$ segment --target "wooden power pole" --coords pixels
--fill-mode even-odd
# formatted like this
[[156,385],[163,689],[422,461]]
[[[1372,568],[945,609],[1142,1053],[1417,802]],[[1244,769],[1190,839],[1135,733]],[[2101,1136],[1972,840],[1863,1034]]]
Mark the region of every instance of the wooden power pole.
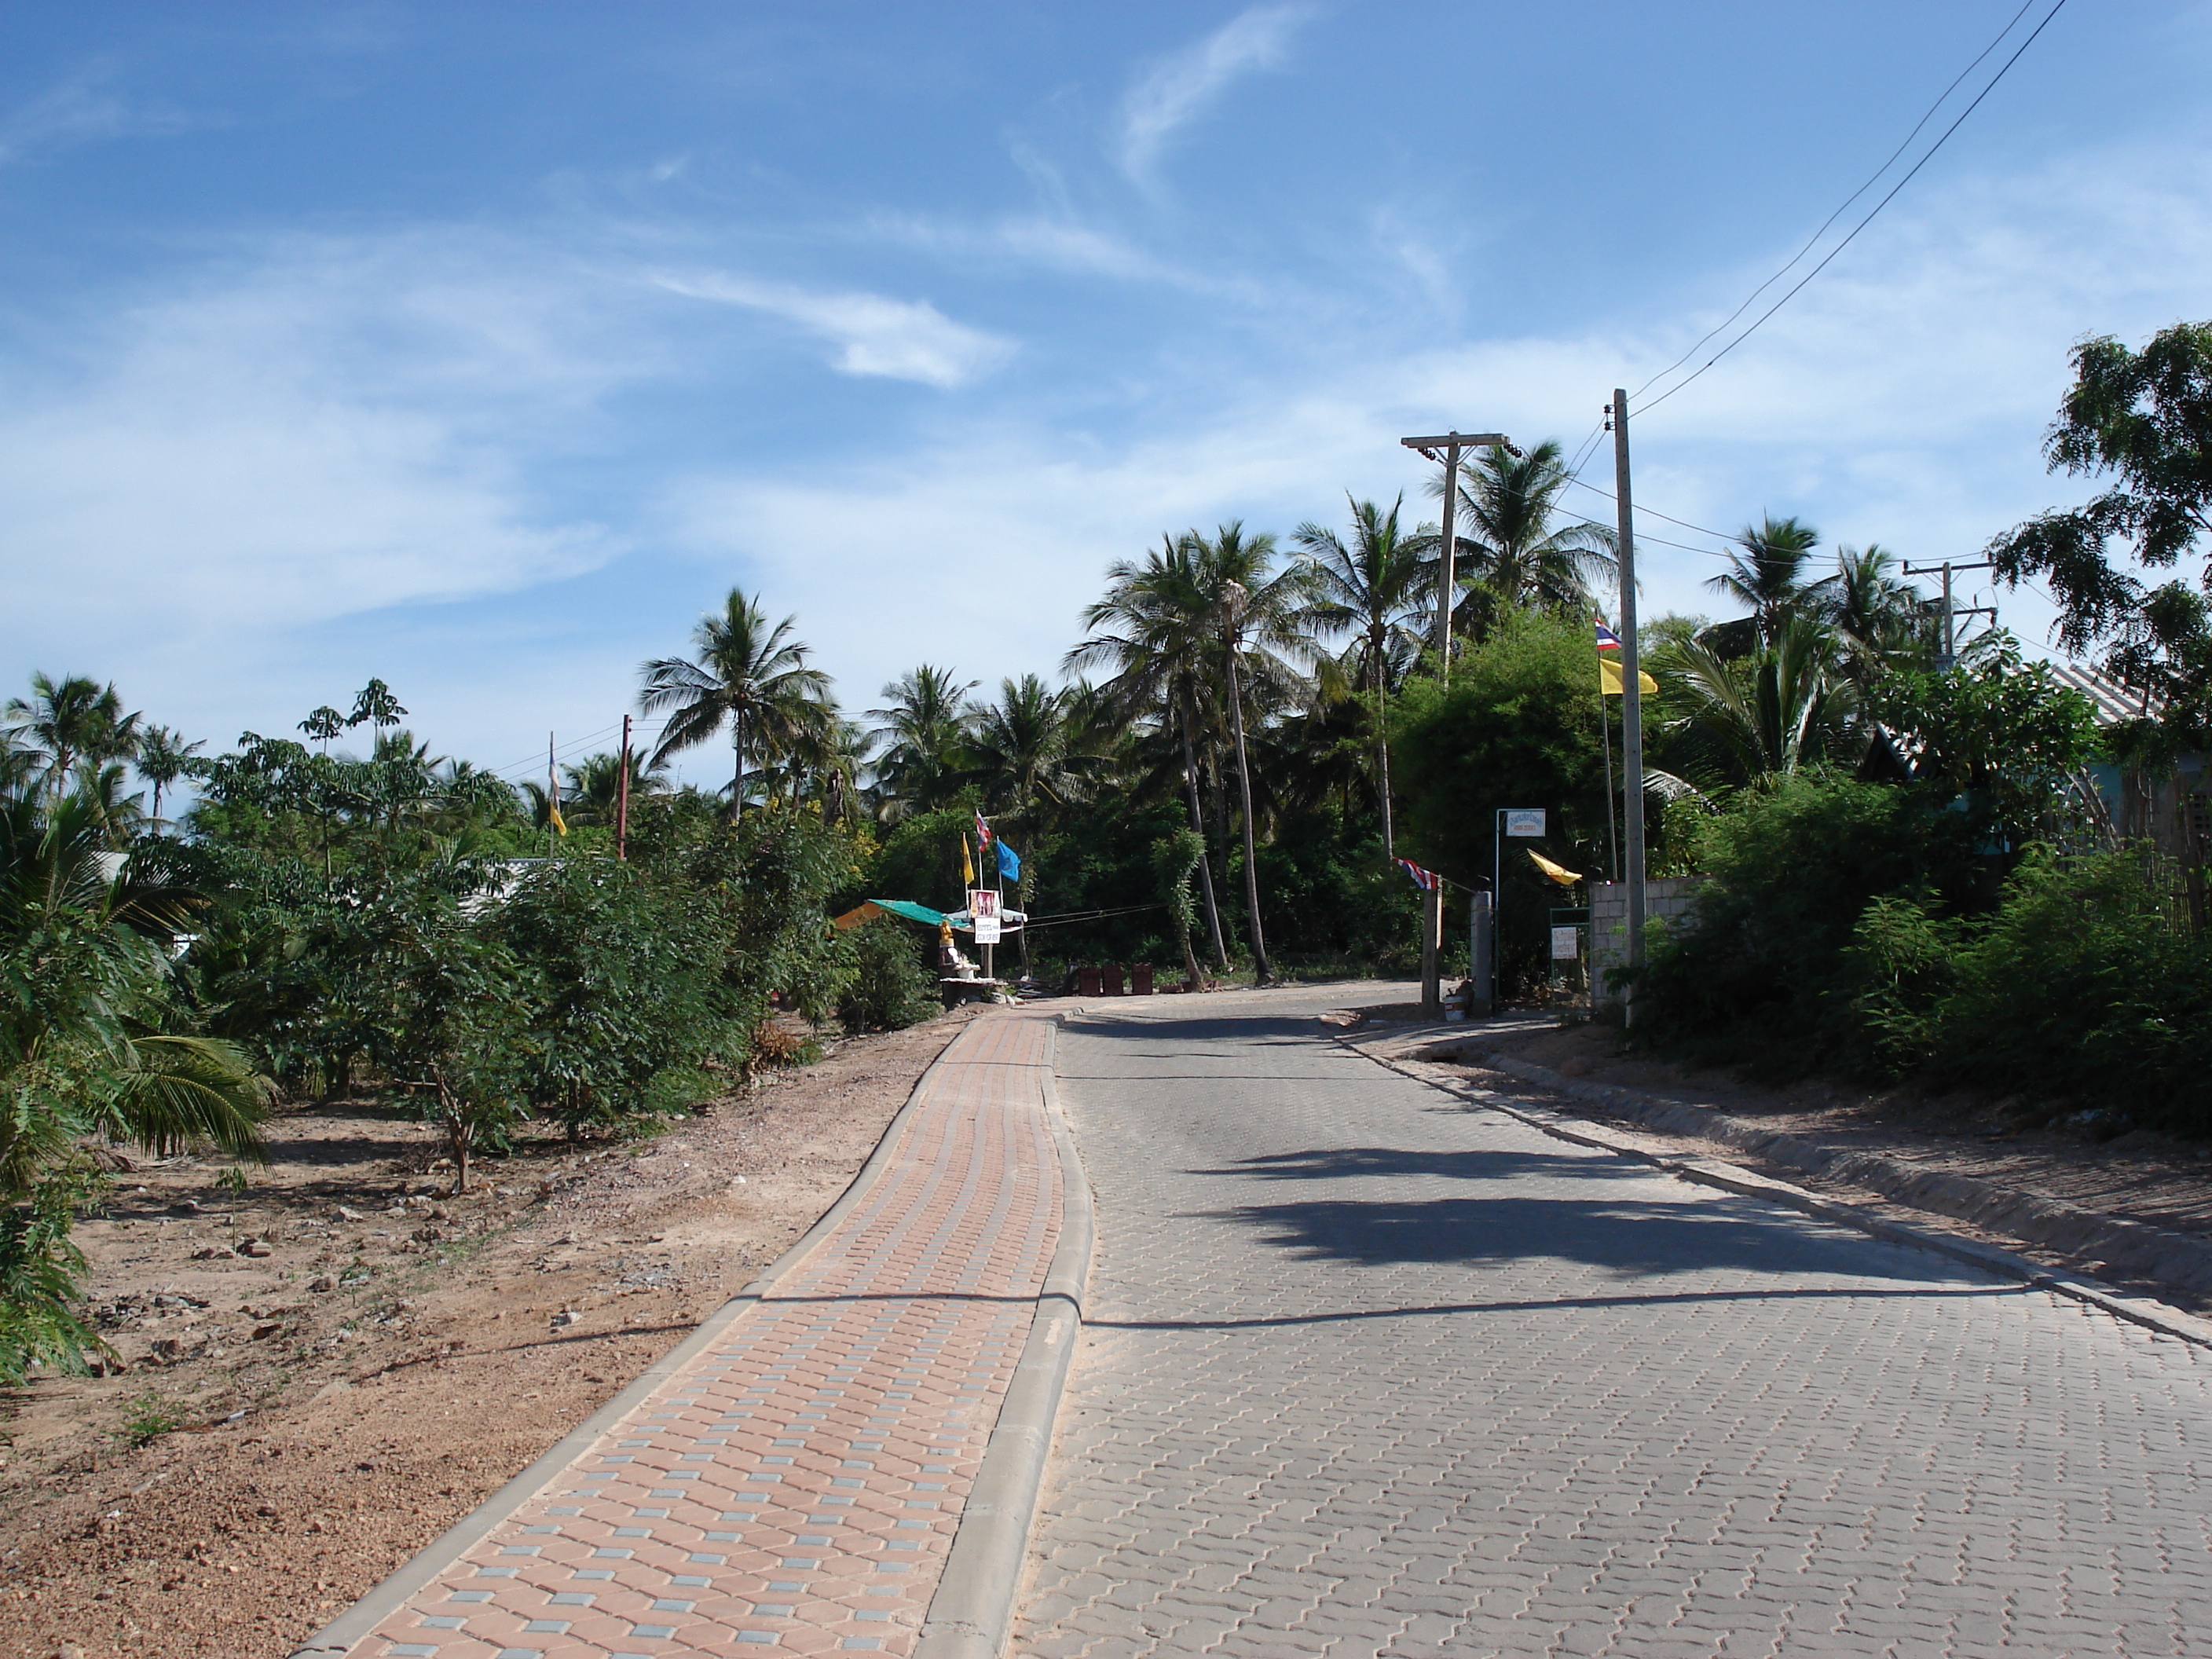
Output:
[[[1444,466],[1444,484],[1434,625],[1434,639],[1440,682],[1449,684],[1451,612],[1455,594],[1455,533],[1456,480],[1463,450],[1500,446],[1518,453],[1504,434],[1461,434],[1455,430],[1442,436],[1402,438],[1401,444]],[[1441,1018],[1440,955],[1443,898],[1443,884],[1438,881],[1424,894],[1422,932],[1422,1006],[1425,1018]]]

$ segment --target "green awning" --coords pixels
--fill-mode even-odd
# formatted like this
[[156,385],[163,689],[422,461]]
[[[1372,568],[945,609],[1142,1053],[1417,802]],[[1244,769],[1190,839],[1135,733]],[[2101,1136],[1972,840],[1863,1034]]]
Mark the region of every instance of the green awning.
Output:
[[870,902],[879,908],[914,921],[934,926],[943,923],[946,919],[945,914],[913,902],[890,899],[874,899]]

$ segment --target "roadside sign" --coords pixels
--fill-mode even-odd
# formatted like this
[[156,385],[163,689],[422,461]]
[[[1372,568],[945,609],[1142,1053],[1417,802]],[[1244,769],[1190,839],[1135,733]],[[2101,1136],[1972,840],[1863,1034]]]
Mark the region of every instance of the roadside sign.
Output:
[[1506,809],[1504,816],[1504,834],[1510,837],[1542,837],[1546,833],[1546,811],[1542,809]]
[[1579,957],[1579,928],[1569,926],[1551,927],[1551,958],[1555,961],[1571,961]]
[[972,917],[974,940],[979,945],[994,945],[1000,941],[1001,922],[1000,917],[977,915]]
[[979,920],[988,918],[995,921],[1000,916],[1000,896],[995,890],[971,890],[968,894],[968,905],[970,917]]

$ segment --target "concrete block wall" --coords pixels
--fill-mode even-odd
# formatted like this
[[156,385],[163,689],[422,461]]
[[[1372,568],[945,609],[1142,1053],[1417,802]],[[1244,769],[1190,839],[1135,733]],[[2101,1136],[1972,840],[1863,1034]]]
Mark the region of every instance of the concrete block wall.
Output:
[[[1590,884],[1589,944],[1592,995],[1600,1003],[1615,1003],[1620,1000],[1608,986],[1607,974],[1626,963],[1626,887],[1624,884],[1596,883]],[[1696,893],[1704,878],[1692,876],[1646,881],[1646,921],[1662,919],[1670,929],[1689,925]]]

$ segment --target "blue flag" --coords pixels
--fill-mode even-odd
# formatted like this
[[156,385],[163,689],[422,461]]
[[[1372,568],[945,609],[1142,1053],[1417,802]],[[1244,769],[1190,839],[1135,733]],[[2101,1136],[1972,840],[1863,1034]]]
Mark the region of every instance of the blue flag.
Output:
[[999,870],[1001,876],[1008,880],[1019,881],[1021,873],[1020,858],[1002,839],[995,842],[998,857]]

